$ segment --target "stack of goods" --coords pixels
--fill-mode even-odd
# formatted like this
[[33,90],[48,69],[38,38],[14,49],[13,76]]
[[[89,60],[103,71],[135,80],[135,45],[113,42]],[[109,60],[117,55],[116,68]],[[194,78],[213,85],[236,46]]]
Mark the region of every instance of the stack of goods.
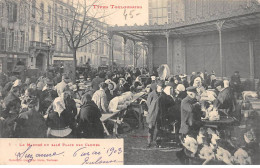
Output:
[[109,104],[109,108],[108,106],[110,112],[115,112],[128,108],[126,107],[130,105],[133,98],[133,96],[131,92],[127,92],[123,93],[123,94],[112,99]]
[[247,165],[252,164],[251,158],[249,153],[246,148],[242,147],[237,147],[237,148],[233,146],[227,141],[221,139],[218,131],[210,128],[201,127],[199,133],[196,138],[194,136],[190,135],[186,135],[186,136],[183,140],[182,145],[183,143],[185,153],[188,157],[193,158],[199,160],[203,164],[207,164],[211,162],[222,164],[233,165],[233,164],[240,165]]
[[208,119],[210,121],[215,121],[220,120],[220,116],[218,112],[219,111],[212,106],[214,105],[209,102],[207,101],[203,103],[202,102],[202,106],[201,110],[205,113],[205,117],[201,119],[206,120]]

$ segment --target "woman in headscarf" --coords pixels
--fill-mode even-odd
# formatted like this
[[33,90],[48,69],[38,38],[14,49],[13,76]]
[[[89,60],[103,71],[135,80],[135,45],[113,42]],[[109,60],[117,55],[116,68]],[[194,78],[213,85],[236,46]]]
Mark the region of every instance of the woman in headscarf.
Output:
[[19,114],[18,118],[15,121],[14,137],[19,138],[42,138],[46,137],[46,133],[47,129],[43,116],[38,112],[39,108],[39,101],[35,96],[31,96],[25,101],[27,107],[25,111]]
[[193,85],[195,87],[196,87],[197,92],[200,97],[205,91],[206,91],[204,87],[202,85],[202,78],[200,77],[196,77],[198,78],[195,78]]
[[[69,138],[73,137],[72,131],[75,127],[76,126],[75,117],[75,110],[72,111],[70,105],[66,103],[68,98],[70,94],[70,89],[67,87],[65,87],[63,92],[61,93],[60,97],[55,98],[53,102],[50,106],[47,111],[47,117],[46,124],[48,127],[47,136],[53,138]],[[73,109],[76,108],[76,104],[74,100],[73,100],[75,104],[75,108],[73,104]],[[76,111],[77,113],[77,108]]]
[[91,95],[87,94],[84,94],[81,99],[82,105],[79,114],[77,118],[78,125],[77,130],[79,139],[80,138],[104,138],[104,129],[100,119],[102,115],[99,109],[95,103],[91,100]]

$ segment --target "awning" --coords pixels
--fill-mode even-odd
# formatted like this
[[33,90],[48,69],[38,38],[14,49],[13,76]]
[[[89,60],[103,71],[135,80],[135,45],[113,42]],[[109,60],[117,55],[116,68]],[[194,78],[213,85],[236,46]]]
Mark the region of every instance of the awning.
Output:
[[73,61],[73,57],[53,57],[54,62],[55,61],[57,60],[64,61]]
[[108,27],[108,31],[114,35],[118,35],[125,38],[136,41],[144,41],[142,42],[148,41],[150,37],[158,35],[165,35],[165,32],[169,32],[170,36],[184,36],[203,33],[208,32],[217,31],[216,22],[221,21],[225,21],[222,28],[222,31],[233,29],[239,29],[250,28],[254,27],[259,26],[260,22],[260,5],[255,5],[251,8],[238,10],[228,14],[225,14],[216,16],[212,16],[198,20],[195,19],[193,20],[171,24],[160,25],[154,24],[156,25],[148,25],[146,24],[142,26],[136,26],[138,25],[130,26],[120,26]]

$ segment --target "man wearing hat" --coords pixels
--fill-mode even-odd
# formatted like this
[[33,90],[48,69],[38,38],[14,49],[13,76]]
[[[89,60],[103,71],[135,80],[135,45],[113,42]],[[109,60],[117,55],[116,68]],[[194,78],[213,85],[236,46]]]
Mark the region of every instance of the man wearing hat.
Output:
[[117,93],[117,95],[120,95],[125,92],[130,91],[130,86],[126,81],[124,78],[120,78],[119,81],[118,85],[117,83],[117,89],[116,87]]
[[92,81],[91,85],[93,89],[93,92],[97,91],[99,89],[99,85],[100,83],[105,81],[105,73],[104,72],[100,72],[98,76],[95,77]]
[[233,89],[235,95],[235,99],[236,98],[238,99],[241,93],[240,88],[241,83],[240,76],[238,71],[236,71],[235,70],[234,75],[231,76],[231,79],[230,84]]
[[[168,96],[164,91],[165,85],[165,81],[159,81],[157,85],[157,87],[156,94],[152,92],[151,95],[153,95],[155,98],[153,105],[153,107],[151,103],[148,107],[148,112],[147,121],[149,125],[148,142],[148,147],[150,147],[153,138],[156,139],[156,146],[159,147],[161,146],[162,140],[162,129],[167,127],[168,121],[167,123],[167,118],[169,115],[169,111],[170,107],[174,105],[174,103],[173,98],[169,95],[172,95],[173,90],[171,88]],[[156,127],[157,132],[153,136],[155,128]],[[157,97],[158,95],[158,99]]]
[[229,115],[233,116],[233,114],[235,111],[236,100],[235,99],[231,89],[228,88],[230,87],[225,88],[224,86],[224,82],[222,81],[216,81],[215,85],[216,89],[219,93],[217,97],[217,98],[214,103],[214,107],[218,109],[222,109],[219,111],[222,111],[227,114],[225,115]]
[[44,87],[40,97],[40,109],[39,111],[43,114],[45,114],[48,108],[56,97],[58,97],[58,95],[56,91],[54,89],[54,84],[52,80],[48,78],[46,80],[46,85]]
[[56,89],[59,96],[60,96],[65,87],[67,86],[70,81],[70,79],[67,73],[66,75],[65,72],[62,77],[62,81],[55,86]]
[[187,80],[187,76],[185,73],[184,75],[180,75],[181,81],[181,85],[182,83],[185,87],[185,88],[189,87],[189,82]]
[[187,96],[182,100],[181,105],[181,127],[179,131],[182,135],[187,135],[185,134],[196,132],[198,128],[197,125],[196,119],[199,118],[200,120],[200,116],[201,114],[196,111],[196,105],[199,104],[195,102],[197,102],[196,99],[197,92],[196,87],[192,86],[191,86],[186,89],[187,91]]

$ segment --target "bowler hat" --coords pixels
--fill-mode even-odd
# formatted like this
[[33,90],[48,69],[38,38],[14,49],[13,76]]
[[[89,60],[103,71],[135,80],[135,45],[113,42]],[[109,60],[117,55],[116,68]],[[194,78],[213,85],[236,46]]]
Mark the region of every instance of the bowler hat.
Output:
[[214,86],[216,87],[220,86],[224,86],[224,85],[223,81],[219,80],[215,82]]

